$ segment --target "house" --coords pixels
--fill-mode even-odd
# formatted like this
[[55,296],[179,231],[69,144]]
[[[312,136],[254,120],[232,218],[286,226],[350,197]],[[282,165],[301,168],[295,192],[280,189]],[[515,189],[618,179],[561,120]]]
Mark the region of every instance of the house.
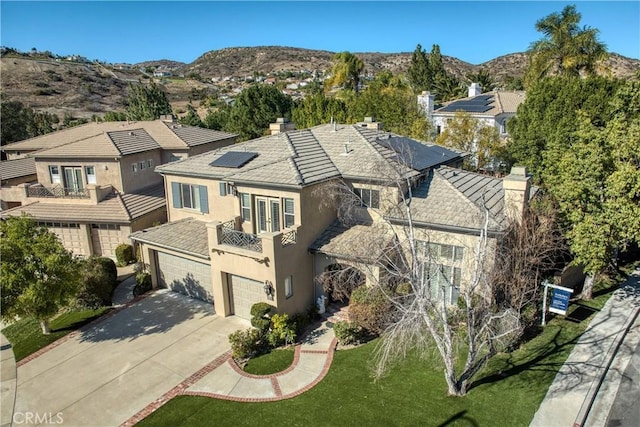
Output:
[[0,217],[28,214],[57,234],[66,248],[81,256],[97,255],[115,257],[115,249],[119,244],[130,242],[128,236],[133,232],[166,221],[166,207],[162,177],[154,172],[154,167],[234,143],[237,135],[173,123],[171,116],[156,121],[90,123],[3,146],[11,165],[21,162],[32,166],[36,178],[23,183],[13,183],[2,190],[3,202],[7,193],[12,197],[6,201],[14,208],[2,211]]
[[37,178],[35,160],[32,158],[19,158],[21,159],[8,160],[0,162],[0,210],[6,210],[20,205],[22,200],[22,195],[17,186],[24,183],[37,183]]
[[515,116],[519,105],[525,100],[525,91],[494,91],[483,93],[481,86],[477,83],[472,83],[469,88],[468,97],[445,103],[441,106],[435,106],[434,95],[426,91],[418,96],[418,104],[433,123],[436,134],[440,134],[447,126],[448,121],[452,119],[458,111],[464,111],[481,122],[497,128],[502,137],[508,136],[508,121]]
[[[416,184],[434,168],[442,165],[459,166],[463,159],[458,152],[386,132],[371,118],[355,125],[328,124],[302,130],[288,130],[156,167],[156,171],[164,176],[169,223],[132,233],[131,239],[139,245],[143,262],[148,265],[154,287],[165,287],[214,303],[217,314],[249,318],[251,305],[265,300],[282,312],[294,313],[306,310],[324,291],[313,279],[336,263],[361,263],[378,245],[370,247],[360,244],[360,238],[384,239],[385,218],[380,214],[396,206],[407,184],[398,185],[392,178],[400,176],[403,182]],[[353,208],[354,224],[347,226],[339,221],[336,207],[332,202],[337,187],[346,188],[357,203]]]

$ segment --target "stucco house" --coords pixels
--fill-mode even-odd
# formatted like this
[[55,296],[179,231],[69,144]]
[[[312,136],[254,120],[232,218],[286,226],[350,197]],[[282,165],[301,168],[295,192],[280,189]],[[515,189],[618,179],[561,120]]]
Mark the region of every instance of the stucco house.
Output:
[[482,93],[482,87],[477,83],[472,83],[469,88],[467,97],[437,105],[434,101],[434,95],[427,92],[418,95],[418,104],[433,124],[436,134],[440,134],[447,126],[448,121],[452,119],[459,110],[467,113],[474,118],[487,125],[495,127],[503,138],[508,136],[508,121],[516,115],[518,106],[525,100],[525,91],[506,91],[498,90]]
[[[132,233],[131,239],[141,246],[142,261],[148,265],[154,286],[165,287],[214,303],[217,314],[248,318],[251,305],[264,300],[277,307],[278,311],[292,313],[305,311],[324,291],[314,279],[335,264],[357,265],[371,256],[371,252],[381,248],[391,228],[384,214],[397,205],[407,186],[389,178],[400,176],[414,187],[425,181],[436,168],[444,166],[458,167],[463,161],[461,153],[382,131],[376,122],[369,120],[355,125],[329,124],[302,130],[290,130],[223,148],[157,167],[156,171],[164,176],[169,223]],[[333,199],[335,186],[345,187],[358,203],[353,208],[354,222],[346,224],[339,219]],[[362,244],[367,238],[381,243],[371,246]]]
[[16,207],[2,211],[0,217],[28,214],[57,234],[66,248],[81,256],[97,255],[114,257],[117,245],[130,242],[128,236],[133,232],[166,221],[166,204],[162,177],[153,171],[155,166],[235,143],[236,135],[222,132],[177,124],[168,116],[161,120],[138,122],[114,122],[90,123],[4,146],[10,164],[22,161],[33,166],[37,182],[18,183],[2,189],[2,200]]
[[19,159],[0,161],[0,210],[5,210],[21,205],[22,198],[22,194],[18,186],[20,184],[37,182],[37,178],[35,162],[34,158],[19,158]]

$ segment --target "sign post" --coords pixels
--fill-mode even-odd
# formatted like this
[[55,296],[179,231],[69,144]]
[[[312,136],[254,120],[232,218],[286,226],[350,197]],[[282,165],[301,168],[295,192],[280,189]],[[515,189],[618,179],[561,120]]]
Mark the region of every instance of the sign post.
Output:
[[542,284],[544,287],[542,320],[542,326],[545,326],[546,322],[547,300],[547,289],[552,287],[552,295],[549,310],[550,312],[562,315],[566,315],[568,308],[570,297],[574,290],[572,289],[552,284],[545,280]]

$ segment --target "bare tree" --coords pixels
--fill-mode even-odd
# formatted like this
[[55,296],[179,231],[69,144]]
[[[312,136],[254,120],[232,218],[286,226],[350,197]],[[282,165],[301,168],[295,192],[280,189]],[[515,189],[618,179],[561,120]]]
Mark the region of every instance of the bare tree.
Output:
[[[475,247],[468,247],[473,253],[466,279],[458,282],[439,264],[428,243],[418,238],[418,227],[414,221],[411,207],[417,175],[408,173],[405,168],[410,162],[402,161],[392,168],[375,168],[389,174],[388,186],[397,189],[394,193],[400,200],[392,210],[394,218],[402,218],[402,225],[392,224],[380,213],[375,213],[377,222],[386,224],[393,237],[384,243],[384,250],[370,250],[368,265],[372,288],[384,294],[391,306],[386,328],[376,349],[375,377],[379,378],[386,373],[394,361],[405,357],[409,351],[414,350],[423,355],[435,347],[444,364],[444,373],[450,395],[461,396],[466,394],[473,378],[493,355],[508,348],[521,336],[523,329],[522,316],[523,308],[537,296],[538,278],[551,256],[546,247],[528,247],[536,237],[530,228],[518,234],[519,227],[514,225],[506,234],[511,239],[489,236],[489,212],[486,208],[477,234]],[[359,220],[353,194],[348,184],[335,181],[324,189],[331,188],[338,210],[338,216],[352,222]],[[519,267],[517,287],[509,288],[509,265]],[[534,272],[526,271],[525,263],[540,258]],[[380,243],[360,241],[353,244],[366,247]],[[508,245],[521,245],[517,253],[511,253]],[[458,304],[451,304],[453,291],[458,295]],[[512,256],[508,261],[501,258],[507,255]]]

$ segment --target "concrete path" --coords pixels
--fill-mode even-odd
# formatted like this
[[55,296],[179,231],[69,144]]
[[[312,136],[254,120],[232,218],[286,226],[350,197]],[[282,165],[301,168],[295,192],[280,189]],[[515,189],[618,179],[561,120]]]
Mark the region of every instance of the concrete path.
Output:
[[604,426],[612,401],[620,382],[620,374],[615,381],[605,382],[606,376],[625,336],[632,328],[637,318],[640,307],[640,270],[636,270],[629,278],[612,296],[591,322],[585,332],[580,338],[566,361],[557,374],[530,425],[534,427],[577,427],[585,425]]
[[11,345],[3,334],[0,333],[0,410],[0,427],[10,427],[12,423],[16,391],[16,366],[14,354]]
[[136,285],[136,281],[134,273],[134,266],[132,265],[122,267],[118,267],[118,279],[120,283],[113,292],[112,299],[112,304],[115,308],[121,306],[133,300],[133,289]]
[[48,415],[55,421],[61,420],[65,426],[116,426],[125,422],[152,402],[211,361],[229,350],[228,333],[249,327],[249,322],[235,317],[222,318],[215,315],[212,306],[167,290],[160,290],[136,302],[104,320],[65,339],[34,359],[18,364],[15,412],[21,414],[37,414],[41,417]]

